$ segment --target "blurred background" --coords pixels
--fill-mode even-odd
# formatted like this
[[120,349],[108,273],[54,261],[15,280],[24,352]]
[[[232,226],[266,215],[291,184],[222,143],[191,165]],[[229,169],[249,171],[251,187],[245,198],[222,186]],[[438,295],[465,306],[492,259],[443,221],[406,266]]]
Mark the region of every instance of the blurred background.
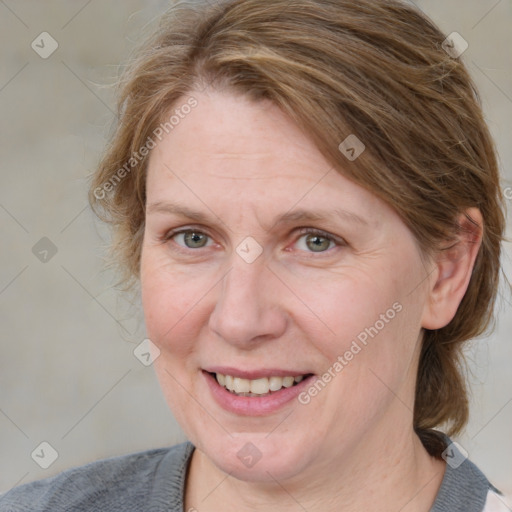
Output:
[[[113,87],[120,67],[139,40],[150,31],[170,2],[159,0],[59,0],[0,0],[0,219],[1,239],[0,262],[0,494],[16,485],[56,474],[64,469],[98,459],[181,442],[186,439],[166,406],[151,366],[146,367],[133,353],[146,336],[139,302],[115,290],[113,274],[103,268],[108,232],[95,220],[87,204],[87,175],[93,170],[108,139],[114,117]],[[446,34],[458,32],[469,45],[462,57],[479,87],[488,123],[497,143],[510,208],[512,201],[512,2],[508,0],[418,0],[413,2],[436,22]],[[497,308],[498,323],[493,334],[469,345],[467,353],[472,389],[472,412],[470,424],[458,441],[495,486],[512,495],[512,331],[511,296],[504,279]],[[503,263],[508,282],[511,276],[511,244],[506,242]]]

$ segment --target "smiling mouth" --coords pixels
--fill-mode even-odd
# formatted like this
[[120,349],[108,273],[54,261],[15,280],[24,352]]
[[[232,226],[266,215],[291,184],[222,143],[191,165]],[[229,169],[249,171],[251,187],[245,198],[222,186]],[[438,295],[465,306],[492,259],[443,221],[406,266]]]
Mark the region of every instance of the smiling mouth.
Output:
[[312,374],[282,377],[278,376],[265,377],[251,380],[218,373],[208,372],[212,377],[216,379],[217,383],[231,393],[237,396],[252,397],[261,397],[268,396],[279,391],[284,388],[289,388],[296,385],[306,378],[310,377]]

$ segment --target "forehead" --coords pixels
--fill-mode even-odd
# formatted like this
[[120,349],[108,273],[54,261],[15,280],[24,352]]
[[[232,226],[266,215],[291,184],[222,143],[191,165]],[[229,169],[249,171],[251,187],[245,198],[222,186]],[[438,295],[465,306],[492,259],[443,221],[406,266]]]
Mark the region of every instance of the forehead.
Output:
[[301,209],[326,207],[357,211],[382,209],[383,204],[377,197],[346,178],[326,160],[313,143],[279,108],[270,102],[254,102],[242,96],[216,92],[193,94],[198,103],[152,150],[149,163],[147,185],[148,202],[155,203],[185,198],[197,207],[229,205],[241,209],[254,209],[258,207],[282,212],[296,207]]
[[[241,178],[249,178],[253,176],[248,171],[254,171],[254,166],[248,167],[249,162],[258,162],[259,173],[264,174],[265,169],[274,161],[307,162],[311,168],[325,169],[328,164],[308,137],[275,105],[269,101],[252,101],[244,96],[211,91],[207,93],[192,93],[198,104],[174,126],[153,151],[150,161],[163,157],[167,162],[186,159],[187,163],[200,162],[207,159],[211,169],[217,162],[222,161],[221,168],[236,167],[236,174],[224,177]],[[182,103],[186,102],[185,98],[176,103],[173,110]],[[283,172],[290,170],[284,167]],[[297,174],[290,171],[290,175]]]

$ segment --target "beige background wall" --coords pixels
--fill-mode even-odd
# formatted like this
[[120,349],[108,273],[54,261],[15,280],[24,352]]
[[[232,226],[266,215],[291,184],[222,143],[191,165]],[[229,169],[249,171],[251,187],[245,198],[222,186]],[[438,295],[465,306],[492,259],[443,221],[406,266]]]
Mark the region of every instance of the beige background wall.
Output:
[[[144,327],[137,303],[131,306],[112,287],[112,275],[101,268],[107,234],[94,220],[86,204],[86,176],[95,166],[108,135],[113,117],[113,91],[107,85],[116,80],[117,68],[156,16],[166,8],[167,2],[134,0],[78,1],[4,0],[0,2],[0,222],[1,229],[0,270],[0,493],[19,483],[50,476],[66,468],[100,458],[175,443],[185,439],[162,398],[152,369],[144,367],[133,355],[134,348],[144,339]],[[506,186],[512,186],[512,29],[512,2],[508,0],[417,0],[417,4],[447,32],[457,31],[470,43],[464,57],[480,89],[488,121],[498,144]],[[503,287],[500,293],[498,325],[493,336],[475,343],[468,352],[473,383],[473,411],[470,425],[460,442],[495,485],[512,494],[512,342],[511,294]],[[30,455],[44,441],[56,448],[59,458],[47,469],[42,469]],[[58,44],[57,50],[44,60],[30,46],[40,33],[47,31]],[[52,454],[44,445],[33,453],[42,465]],[[506,274],[511,277],[511,245],[506,244],[504,262]],[[45,42],[39,53],[51,50],[51,40],[45,35]]]

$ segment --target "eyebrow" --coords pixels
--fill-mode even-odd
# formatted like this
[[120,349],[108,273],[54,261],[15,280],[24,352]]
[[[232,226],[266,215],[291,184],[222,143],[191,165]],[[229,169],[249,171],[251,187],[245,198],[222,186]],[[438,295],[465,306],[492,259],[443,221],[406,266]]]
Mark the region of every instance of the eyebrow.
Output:
[[[283,213],[277,217],[272,225],[289,223],[303,221],[325,221],[331,219],[333,214],[344,220],[351,221],[364,226],[368,226],[369,222],[365,219],[354,213],[343,209],[337,209],[328,211],[322,210],[311,211],[311,210],[298,209]],[[201,223],[208,223],[212,217],[200,211],[193,210],[184,205],[165,202],[157,202],[148,205],[146,209],[148,214],[157,213],[170,214],[180,216]],[[214,213],[213,216],[218,217]]]

